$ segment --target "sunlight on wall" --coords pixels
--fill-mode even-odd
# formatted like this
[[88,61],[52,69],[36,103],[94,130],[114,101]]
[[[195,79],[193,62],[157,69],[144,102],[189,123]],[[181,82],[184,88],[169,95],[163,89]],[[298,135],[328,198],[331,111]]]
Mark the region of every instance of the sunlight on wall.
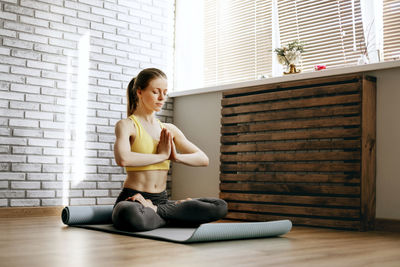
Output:
[[87,104],[88,98],[89,68],[90,36],[89,31],[80,38],[78,46],[78,68],[77,83],[74,83],[74,71],[72,65],[72,59],[68,56],[67,78],[67,82],[65,106],[64,148],[64,160],[63,183],[63,205],[69,205],[69,192],[70,184],[75,185],[84,179],[86,172],[86,141],[87,119]]
[[[175,64],[173,91],[185,90],[190,89],[200,88],[204,86],[204,79],[203,75],[204,71],[204,29],[204,20],[203,16],[204,12],[204,1],[186,0],[181,0],[176,2],[176,12],[177,12],[175,29],[175,44],[174,57],[175,61],[168,60],[168,62],[174,62]],[[192,23],[187,23],[188,20]],[[174,35],[173,33],[167,33],[170,34]]]
[[71,92],[72,84],[71,86],[72,66],[72,59],[68,56],[67,69],[67,79],[65,107],[65,116],[64,121],[65,119],[64,130],[64,142],[63,147],[64,145],[63,162],[63,198],[62,203],[64,206],[68,205],[69,191],[70,170],[70,166],[71,150],[70,152],[71,142],[70,140],[71,136],[71,131],[70,127],[71,117]]

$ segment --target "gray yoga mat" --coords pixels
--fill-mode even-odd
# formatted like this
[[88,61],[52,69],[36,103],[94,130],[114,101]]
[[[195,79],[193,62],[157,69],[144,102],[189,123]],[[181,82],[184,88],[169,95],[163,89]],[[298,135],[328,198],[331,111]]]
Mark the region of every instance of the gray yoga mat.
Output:
[[290,220],[284,220],[264,222],[223,223],[205,223],[196,228],[175,227],[169,226],[156,229],[149,231],[133,232],[118,230],[112,225],[111,216],[113,206],[103,205],[105,206],[75,206],[65,207],[62,213],[62,219],[64,223],[70,226],[78,227],[126,235],[147,238],[183,243],[189,243],[226,240],[258,238],[284,235],[291,230],[292,224]]

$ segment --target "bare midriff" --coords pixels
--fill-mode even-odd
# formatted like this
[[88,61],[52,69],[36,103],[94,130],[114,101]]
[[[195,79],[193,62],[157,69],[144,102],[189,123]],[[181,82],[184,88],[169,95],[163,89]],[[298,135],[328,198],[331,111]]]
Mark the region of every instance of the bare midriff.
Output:
[[130,188],[139,191],[151,193],[159,193],[166,190],[166,186],[168,170],[150,170],[148,171],[127,171],[127,177],[123,185],[124,188]]

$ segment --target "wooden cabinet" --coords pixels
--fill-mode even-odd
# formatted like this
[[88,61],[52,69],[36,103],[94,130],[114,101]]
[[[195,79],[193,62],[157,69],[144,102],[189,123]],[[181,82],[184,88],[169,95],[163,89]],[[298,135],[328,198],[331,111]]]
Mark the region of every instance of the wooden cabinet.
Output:
[[221,136],[220,197],[228,202],[229,210],[227,218],[240,220],[263,221],[283,219],[290,219],[296,225],[304,225],[363,230],[373,229],[375,216],[375,186],[376,94],[376,79],[362,74],[357,74],[270,84],[230,90],[223,93],[222,103]]

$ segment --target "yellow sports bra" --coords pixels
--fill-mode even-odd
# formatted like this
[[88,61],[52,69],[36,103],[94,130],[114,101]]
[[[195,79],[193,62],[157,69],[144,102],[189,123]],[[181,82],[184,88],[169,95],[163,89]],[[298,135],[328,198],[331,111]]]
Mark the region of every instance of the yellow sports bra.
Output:
[[[135,125],[136,131],[136,136],[134,141],[131,146],[131,151],[133,152],[149,154],[157,154],[157,148],[159,141],[156,140],[146,132],[137,118],[133,114],[127,118],[132,120]],[[158,163],[150,165],[144,166],[133,166],[125,167],[126,171],[133,171],[156,170],[169,170],[170,166],[170,160],[165,160],[165,161]],[[163,124],[157,119],[161,127],[164,128]]]

